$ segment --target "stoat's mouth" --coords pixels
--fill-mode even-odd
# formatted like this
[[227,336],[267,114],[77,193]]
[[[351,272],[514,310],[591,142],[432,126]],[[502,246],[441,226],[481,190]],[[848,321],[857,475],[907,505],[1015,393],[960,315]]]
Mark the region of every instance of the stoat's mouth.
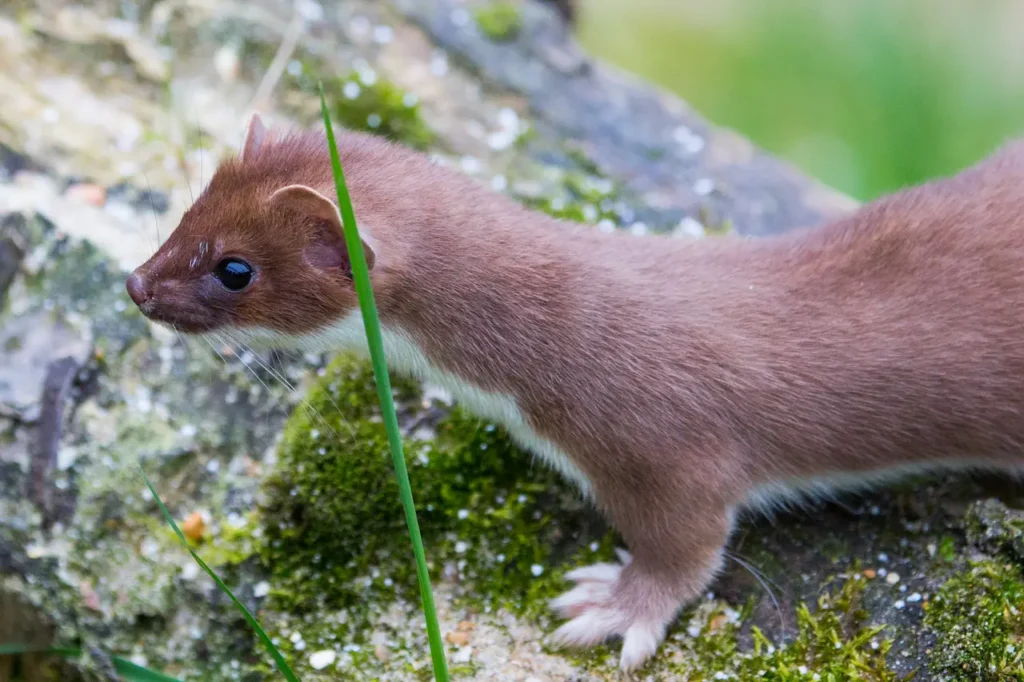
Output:
[[197,313],[189,310],[171,310],[148,301],[138,307],[144,316],[151,321],[185,334],[205,334],[216,330],[220,325],[209,314],[205,314],[201,311]]

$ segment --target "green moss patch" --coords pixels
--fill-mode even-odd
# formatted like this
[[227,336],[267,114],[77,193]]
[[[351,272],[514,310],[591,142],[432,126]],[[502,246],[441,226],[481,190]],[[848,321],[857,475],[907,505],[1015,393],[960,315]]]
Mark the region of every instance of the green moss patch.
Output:
[[383,78],[370,69],[354,69],[347,76],[324,78],[323,74],[330,71],[312,61],[302,62],[301,72],[291,76],[293,86],[310,96],[318,93],[318,83],[323,79],[325,93],[333,122],[348,129],[376,134],[418,150],[426,150],[434,140],[434,134],[422,118],[417,97]]
[[965,572],[948,580],[939,590],[927,611],[925,622],[937,633],[937,640],[932,649],[930,664],[932,671],[943,679],[959,682],[983,680],[999,681],[1024,680],[1024,583],[1019,567],[997,561],[985,560],[974,564]]
[[[351,625],[359,625],[359,615],[373,598],[385,603],[404,596],[415,600],[416,588],[412,556],[369,364],[349,356],[336,358],[308,395],[309,407],[296,410],[284,432],[277,469],[268,482],[262,515],[264,557],[273,574],[275,609],[301,614],[322,606],[351,609]],[[473,599],[479,607],[506,606],[527,612],[565,587],[559,576],[571,566],[608,557],[612,554],[611,537],[555,474],[513,445],[501,429],[455,410],[434,427],[435,439],[406,439],[407,461],[428,556],[434,576],[473,583]],[[399,379],[394,384],[397,404],[405,406],[405,419],[411,419],[423,400],[414,384]]]
[[685,631],[671,636],[679,641],[685,652],[684,662],[673,667],[674,679],[686,679],[693,682],[724,680],[792,682],[814,680],[827,680],[833,682],[892,682],[900,678],[885,665],[890,642],[882,636],[882,626],[866,625],[866,613],[860,606],[866,580],[857,574],[820,596],[814,610],[802,603],[797,610],[797,634],[791,641],[781,646],[773,644],[756,626],[750,628],[751,646],[740,645],[746,612],[739,614],[723,608],[698,609]]
[[562,179],[557,192],[552,196],[528,197],[516,197],[526,207],[546,213],[556,218],[577,222],[595,223],[599,221],[609,221],[613,224],[621,224],[621,217],[618,212],[617,198],[613,184],[599,176],[580,171],[568,171]]
[[479,6],[474,9],[474,17],[481,32],[492,40],[499,41],[506,41],[514,39],[519,33],[522,28],[523,21],[521,11],[517,4],[508,0],[495,0]]

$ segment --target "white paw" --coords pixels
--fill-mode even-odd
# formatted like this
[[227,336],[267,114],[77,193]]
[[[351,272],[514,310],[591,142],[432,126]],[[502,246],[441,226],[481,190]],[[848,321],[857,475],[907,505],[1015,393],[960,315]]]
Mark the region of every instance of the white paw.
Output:
[[558,645],[583,647],[596,645],[616,635],[624,638],[619,667],[626,672],[637,667],[654,653],[665,636],[666,623],[641,620],[615,600],[614,592],[623,568],[633,560],[627,551],[616,550],[622,564],[600,563],[580,568],[567,573],[566,577],[577,583],[574,588],[551,601],[551,606],[561,617],[571,619],[552,633],[552,641]]

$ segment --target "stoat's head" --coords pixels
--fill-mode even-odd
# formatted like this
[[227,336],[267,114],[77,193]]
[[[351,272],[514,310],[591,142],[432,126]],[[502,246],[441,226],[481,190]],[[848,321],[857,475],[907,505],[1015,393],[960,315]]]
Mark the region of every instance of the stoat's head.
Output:
[[[290,134],[273,140],[258,116],[252,116],[240,156],[222,162],[204,192],[187,211],[176,229],[149,260],[135,270],[126,282],[129,295],[148,318],[188,334],[237,333],[245,337],[286,340],[313,336],[349,317],[358,306],[349,255],[336,202],[326,137],[322,132]],[[369,235],[375,224],[391,235],[392,223],[402,221],[400,203],[389,199],[406,177],[401,164],[430,165],[426,159],[374,137],[341,131],[337,144],[359,220],[361,240],[375,290],[397,263],[399,249],[388,249],[387,257],[379,253],[380,245]]]

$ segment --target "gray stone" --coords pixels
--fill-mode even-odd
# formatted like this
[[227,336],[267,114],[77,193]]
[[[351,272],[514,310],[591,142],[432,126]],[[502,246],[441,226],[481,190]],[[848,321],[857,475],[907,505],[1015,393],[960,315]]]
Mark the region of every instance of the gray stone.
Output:
[[0,414],[13,417],[23,422],[34,422],[39,414],[39,405],[47,371],[51,363],[68,356],[82,366],[88,358],[92,347],[91,328],[87,323],[72,322],[59,313],[45,310],[35,310],[21,315],[5,317],[0,333],[0,380]]

